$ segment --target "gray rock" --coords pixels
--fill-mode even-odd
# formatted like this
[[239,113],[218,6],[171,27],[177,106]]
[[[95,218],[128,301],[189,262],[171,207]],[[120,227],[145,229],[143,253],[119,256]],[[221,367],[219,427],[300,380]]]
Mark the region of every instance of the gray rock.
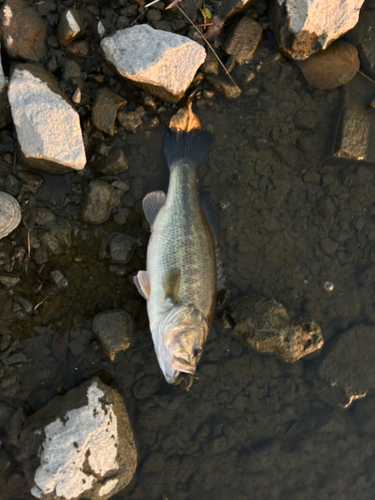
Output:
[[81,213],[84,220],[87,222],[98,224],[103,222],[109,218],[112,208],[119,202],[119,196],[115,188],[106,182],[100,179],[95,179],[89,183],[89,191],[83,204]]
[[133,327],[133,322],[131,317],[125,310],[112,310],[100,313],[95,316],[93,322],[93,329],[99,340],[104,353],[108,360],[113,361],[117,352],[124,351],[129,347],[130,341],[130,337]]
[[107,158],[99,163],[97,170],[104,174],[114,174],[118,173],[123,172],[128,169],[128,162],[127,158],[122,150],[118,148],[114,148],[110,153]]
[[65,51],[68,56],[81,57],[85,57],[89,54],[90,50],[90,48],[88,44],[85,40],[80,40],[69,45],[65,50]]
[[63,78],[64,81],[69,81],[73,79],[79,79],[81,75],[81,69],[78,63],[72,60],[67,60],[64,65]]
[[0,239],[4,238],[9,235],[12,231],[16,229],[21,221],[22,216],[21,212],[21,208],[17,200],[12,196],[7,193],[0,191]]
[[339,339],[321,365],[319,369],[319,375],[328,382],[337,390],[344,390],[348,400],[347,406],[354,400],[365,396],[368,390],[375,388],[375,332],[374,327],[361,324],[340,334]]
[[136,241],[132,237],[121,234],[116,234],[111,240],[109,247],[110,251],[110,256],[112,260],[116,263],[124,264],[128,262],[131,258],[133,254],[134,250],[136,246]]
[[260,42],[262,35],[262,28],[257,22],[247,17],[243,17],[226,39],[222,47],[225,52],[230,55],[233,55],[237,63],[241,65],[249,62],[252,58]]
[[0,285],[2,285],[9,289],[10,289],[17,285],[20,280],[20,277],[16,275],[9,274],[7,275],[0,275]]
[[83,34],[83,17],[81,13],[76,9],[72,8],[64,11],[61,16],[58,28],[58,40],[61,46],[65,47],[71,43],[75,39]]
[[26,420],[26,424],[20,436],[21,455],[27,479],[31,487],[31,493],[42,500],[77,499],[89,498],[93,500],[106,500],[125,487],[132,479],[137,463],[137,456],[134,440],[125,406],[119,393],[114,389],[106,385],[99,379],[95,377],[68,391],[64,396],[56,397]]
[[49,173],[64,173],[67,169],[80,170],[86,165],[86,158],[78,114],[68,102],[64,94],[60,91],[54,78],[42,67],[30,64],[16,65],[12,73],[9,88],[8,94],[12,115],[18,138],[25,161],[34,168]]
[[368,105],[374,93],[373,84],[365,79],[360,75],[356,75],[353,79],[344,86],[344,104],[342,113],[339,124],[334,151],[334,156],[371,162],[375,163],[375,142],[373,139],[375,132],[375,124],[373,110]]
[[318,50],[327,48],[330,44],[356,25],[360,10],[364,0],[349,0],[345,2],[338,0],[277,0],[274,4],[274,11],[272,15],[273,32],[277,43],[293,58],[298,60],[305,59]]
[[1,14],[1,22],[2,40],[5,48],[9,56],[14,59],[22,59],[37,62],[45,55],[46,47],[45,42],[46,28],[38,13],[28,3],[21,0],[7,0],[2,9]]
[[92,109],[92,121],[94,126],[99,130],[113,136],[115,133],[115,121],[119,108],[126,105],[127,101],[118,95],[112,92],[107,88],[103,88],[98,91]]
[[231,99],[236,98],[241,94],[241,90],[238,86],[233,84],[227,76],[219,76],[208,74],[206,78],[208,84],[216,90],[221,93],[226,97]]
[[64,254],[71,245],[71,222],[67,218],[59,217],[46,223],[45,229],[39,229],[38,236],[40,241],[45,249],[50,253],[57,255]]
[[278,355],[283,361],[291,363],[321,348],[324,343],[320,328],[312,319],[302,319],[295,321],[291,321],[284,307],[273,299],[269,300],[257,295],[245,297],[245,298],[229,306],[227,310],[231,319],[234,324],[233,329],[242,336],[247,343],[261,352],[272,352]]
[[150,93],[167,101],[176,102],[182,97],[192,81],[198,68],[204,62],[206,55],[205,49],[197,43],[183,36],[154,29],[144,24],[118,31],[114,35],[104,38],[100,43],[107,61],[114,65],[119,74]]
[[130,112],[126,112],[126,110],[120,110],[118,117],[118,121],[121,126],[127,131],[134,134],[137,128],[142,125],[142,118],[144,111],[142,107],[138,107],[135,111]]

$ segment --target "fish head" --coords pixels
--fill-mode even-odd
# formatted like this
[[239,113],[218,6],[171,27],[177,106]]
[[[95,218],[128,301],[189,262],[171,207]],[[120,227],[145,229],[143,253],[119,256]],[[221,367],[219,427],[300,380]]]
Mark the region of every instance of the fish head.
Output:
[[208,323],[203,314],[192,305],[175,305],[163,316],[158,326],[159,331],[158,340],[155,344],[155,349],[159,364],[168,383],[175,383],[181,373],[195,375],[197,365],[203,352],[203,347],[208,334]]

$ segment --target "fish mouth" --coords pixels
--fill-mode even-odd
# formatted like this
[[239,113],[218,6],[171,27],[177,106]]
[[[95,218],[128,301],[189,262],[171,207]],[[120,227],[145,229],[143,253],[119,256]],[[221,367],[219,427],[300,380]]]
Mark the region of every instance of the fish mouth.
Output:
[[193,365],[189,363],[184,359],[179,357],[174,357],[172,364],[173,369],[174,369],[180,372],[189,374],[194,375],[196,371],[196,367]]

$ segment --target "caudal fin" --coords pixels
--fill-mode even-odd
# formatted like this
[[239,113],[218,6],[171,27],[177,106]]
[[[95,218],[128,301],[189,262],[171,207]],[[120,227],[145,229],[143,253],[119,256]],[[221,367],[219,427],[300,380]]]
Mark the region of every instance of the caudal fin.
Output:
[[164,150],[169,168],[170,170],[178,161],[185,160],[194,166],[198,169],[202,165],[208,154],[213,141],[213,136],[208,132],[198,129],[194,129],[189,132],[185,132],[175,128],[167,129],[164,136]]

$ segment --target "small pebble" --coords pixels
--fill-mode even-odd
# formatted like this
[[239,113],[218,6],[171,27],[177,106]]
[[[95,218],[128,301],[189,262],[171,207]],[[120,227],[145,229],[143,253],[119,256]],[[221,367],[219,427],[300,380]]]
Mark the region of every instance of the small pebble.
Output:
[[325,282],[324,286],[325,290],[329,292],[333,291],[334,287],[334,284],[332,282],[326,281],[328,282]]

